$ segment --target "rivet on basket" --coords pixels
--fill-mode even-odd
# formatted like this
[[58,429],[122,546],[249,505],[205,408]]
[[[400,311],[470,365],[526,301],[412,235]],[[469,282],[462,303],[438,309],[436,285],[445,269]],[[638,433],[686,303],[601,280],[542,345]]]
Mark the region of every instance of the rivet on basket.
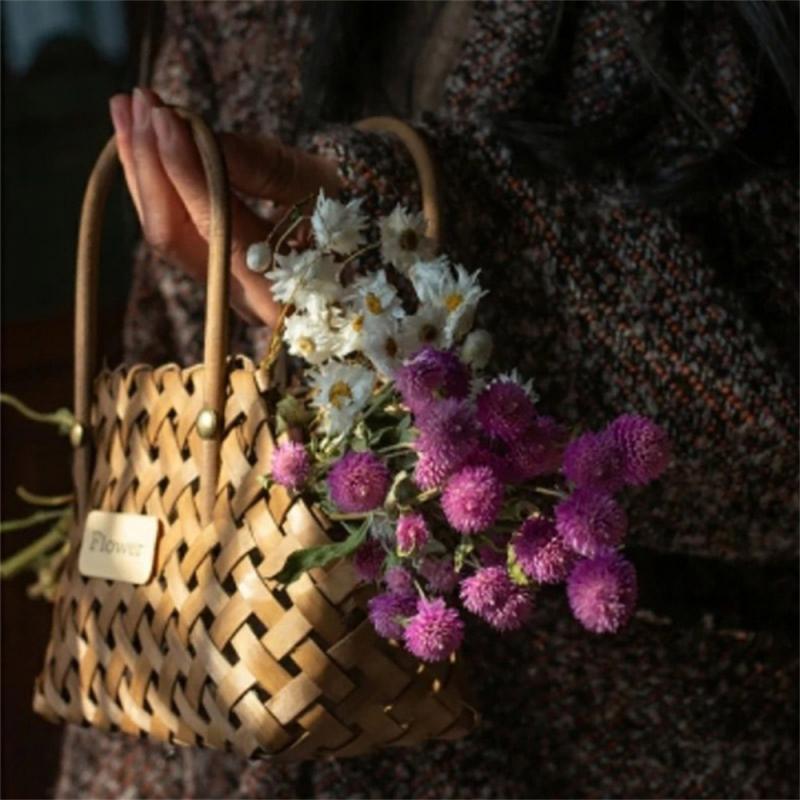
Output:
[[77,448],[83,445],[86,439],[86,429],[81,423],[75,422],[71,427],[69,433],[69,440],[73,448]]
[[215,410],[208,408],[204,408],[199,413],[197,419],[197,431],[199,436],[203,439],[211,439],[216,435],[218,427],[218,416]]

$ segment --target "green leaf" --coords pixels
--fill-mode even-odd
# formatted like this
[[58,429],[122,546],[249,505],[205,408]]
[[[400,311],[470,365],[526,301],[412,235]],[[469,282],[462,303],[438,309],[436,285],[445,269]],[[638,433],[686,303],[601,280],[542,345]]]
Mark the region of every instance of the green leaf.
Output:
[[354,552],[362,543],[366,537],[370,522],[370,518],[366,518],[359,528],[351,531],[348,537],[344,541],[328,545],[323,545],[299,550],[290,554],[281,570],[273,578],[283,585],[289,585],[310,569],[317,567],[322,567],[337,559],[345,557]]
[[279,420],[279,427],[281,422],[286,426],[306,426],[313,418],[313,414],[302,401],[291,395],[285,395],[276,405],[276,409]]
[[454,567],[456,572],[460,572],[466,559],[474,550],[474,543],[470,540],[466,540],[460,543],[459,543],[454,552]]
[[516,555],[513,547],[509,547],[508,550],[507,562],[508,574],[513,583],[519,586],[525,587],[530,585],[530,580],[525,574],[516,558]]

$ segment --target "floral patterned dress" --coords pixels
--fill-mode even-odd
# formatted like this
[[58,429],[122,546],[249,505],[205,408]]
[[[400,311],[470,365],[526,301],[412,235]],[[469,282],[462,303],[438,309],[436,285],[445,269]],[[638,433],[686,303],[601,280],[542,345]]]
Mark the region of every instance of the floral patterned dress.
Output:
[[[523,111],[548,57],[558,5],[526,2],[473,2],[454,10],[432,38],[440,81],[421,85],[410,119],[428,139],[441,173],[447,251],[474,270],[490,291],[478,321],[495,336],[497,369],[517,368],[535,381],[543,412],[596,425],[626,410],[650,414],[666,427],[676,443],[675,464],[658,484],[630,500],[632,558],[641,572],[642,609],[625,633],[610,639],[591,636],[569,617],[562,592],[542,593],[529,629],[506,638],[476,627],[466,640],[483,725],[464,741],[358,759],[285,766],[243,761],[228,753],[177,748],[69,726],[56,793],[61,797],[249,797],[792,796],[797,787],[797,659],[795,606],[797,526],[797,177],[776,172],[736,184],[703,213],[714,220],[714,241],[707,237],[703,214],[616,201],[630,178],[621,170],[592,182],[525,171],[488,121],[503,112]],[[409,156],[394,138],[338,125],[310,131],[300,129],[302,55],[314,42],[304,3],[167,3],[166,28],[153,86],[169,101],[199,110],[221,130],[274,135],[336,158],[348,192],[366,196],[373,209],[389,211],[399,199],[414,205],[418,189]],[[646,32],[664,10],[660,4],[588,3],[576,15],[573,45],[563,67],[560,115],[577,125],[606,118],[633,101],[649,78],[631,43],[631,22]],[[195,362],[201,359],[204,289],[140,247],[126,328],[129,360]],[[720,138],[735,136],[747,127],[756,88],[724,8],[685,14],[682,43],[693,64],[681,89]],[[651,136],[654,158],[666,162],[679,146],[709,157],[718,145],[677,107]],[[236,324],[232,348],[253,353],[264,346],[265,331]]]

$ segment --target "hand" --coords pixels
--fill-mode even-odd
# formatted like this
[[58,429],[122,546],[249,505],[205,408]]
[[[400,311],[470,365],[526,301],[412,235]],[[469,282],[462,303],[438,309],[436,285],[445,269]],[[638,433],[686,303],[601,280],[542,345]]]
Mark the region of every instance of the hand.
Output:
[[[198,280],[205,280],[208,249],[208,230],[210,207],[201,160],[187,123],[163,104],[153,91],[135,88],[133,96],[117,95],[110,99],[110,110],[125,178],[146,239],[158,255]],[[282,144],[276,139],[222,134],[220,140],[232,188],[244,195],[271,200],[278,206],[289,206],[322,188],[330,197],[338,194],[340,183],[334,162]],[[245,258],[249,244],[266,239],[272,224],[251,211],[233,192],[231,198],[232,243],[231,261],[232,267],[231,304],[242,317],[252,323],[274,324],[280,311],[263,277],[247,269]]]

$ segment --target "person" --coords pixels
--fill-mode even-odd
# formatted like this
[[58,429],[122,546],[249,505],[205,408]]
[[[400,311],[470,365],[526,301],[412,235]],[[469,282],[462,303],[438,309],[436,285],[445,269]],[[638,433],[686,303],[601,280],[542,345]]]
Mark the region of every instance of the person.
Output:
[[359,131],[351,124],[361,116],[387,112],[410,120],[427,139],[440,172],[447,253],[480,273],[488,290],[479,322],[494,334],[497,369],[515,368],[535,380],[542,409],[595,426],[626,410],[650,414],[666,427],[675,443],[674,464],[659,484],[631,498],[631,555],[640,572],[642,610],[623,634],[608,640],[588,634],[569,618],[562,597],[541,592],[536,618],[527,632],[500,638],[487,631],[467,638],[467,655],[483,725],[467,739],[355,759],[287,765],[244,761],[219,751],[177,748],[71,725],[65,734],[58,797],[298,797],[791,796],[797,786],[796,536],[797,532],[797,201],[795,5],[743,3],[224,3],[169,3],[152,87],[110,100],[126,180],[144,229],[125,328],[126,356],[131,361],[201,361],[207,197],[187,128],[166,103],[201,112],[221,132],[235,199],[233,260],[234,351],[259,353],[278,311],[265,281],[245,268],[246,246],[263,238],[281,208],[320,188],[343,197],[362,196],[374,212],[417,202],[416,174],[402,144],[389,135]]

